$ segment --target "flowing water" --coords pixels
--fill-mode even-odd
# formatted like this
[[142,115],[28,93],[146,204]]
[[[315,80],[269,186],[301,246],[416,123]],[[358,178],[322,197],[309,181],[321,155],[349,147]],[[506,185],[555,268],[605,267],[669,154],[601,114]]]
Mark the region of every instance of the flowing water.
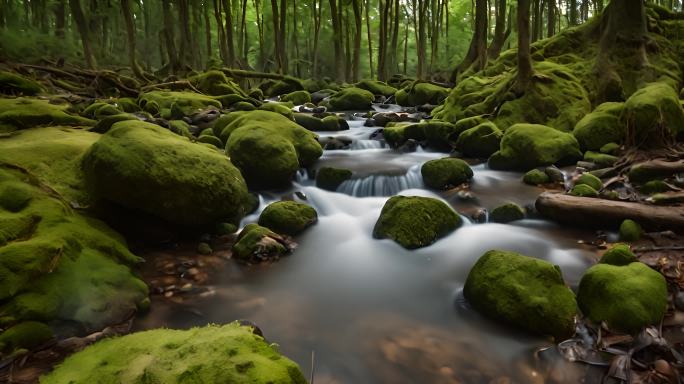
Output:
[[[535,359],[535,349],[551,345],[547,340],[530,336],[486,320],[470,309],[462,297],[461,291],[470,268],[485,251],[492,249],[506,249],[549,261],[560,266],[566,280],[574,289],[594,254],[577,243],[578,239],[592,237],[591,233],[561,227],[549,222],[534,218],[509,224],[474,224],[467,215],[480,207],[490,209],[509,200],[524,205],[532,204],[542,189],[523,185],[520,173],[490,171],[483,165],[476,165],[469,195],[452,191],[437,194],[424,188],[420,175],[420,165],[428,160],[445,156],[441,153],[423,151],[402,153],[384,147],[383,143],[369,137],[378,128],[368,128],[354,120],[349,131],[325,133],[330,136],[344,135],[354,140],[350,150],[327,150],[317,165],[349,168],[355,172],[355,178],[342,184],[336,193],[321,190],[302,172],[292,190],[260,194],[261,208],[285,195],[302,197],[318,211],[320,221],[295,239],[300,244],[292,255],[273,264],[249,267],[230,262],[215,280],[215,294],[182,310],[171,304],[156,299],[150,315],[138,322],[139,329],[162,326],[185,327],[247,319],[258,325],[270,342],[277,343],[284,354],[299,363],[308,377],[313,366],[315,383],[485,383],[506,378],[515,382],[543,382],[544,371]],[[409,252],[392,241],[372,239],[372,229],[388,196],[397,194],[439,197],[463,214],[465,225],[429,247]],[[555,356],[555,382],[576,382],[576,367]],[[244,219],[244,223],[257,221],[257,212]]]

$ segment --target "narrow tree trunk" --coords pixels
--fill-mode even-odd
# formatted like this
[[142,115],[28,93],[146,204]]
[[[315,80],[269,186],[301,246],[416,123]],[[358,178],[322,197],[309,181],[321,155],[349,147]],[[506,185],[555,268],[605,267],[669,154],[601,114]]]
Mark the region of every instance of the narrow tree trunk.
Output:
[[[66,14],[65,10],[66,6],[66,0],[58,0],[54,6],[55,14],[55,36],[62,38],[65,36]],[[4,4],[5,0],[0,0],[0,27],[4,26],[4,18],[3,13],[5,8]]]
[[318,59],[319,37],[321,25],[322,7],[322,0],[318,4],[318,0],[312,0],[312,6],[314,22],[314,36],[312,58],[313,63],[312,78],[318,78]]
[[570,26],[574,26],[578,24],[577,2],[577,0],[570,0],[569,3],[569,20]]
[[370,19],[369,14],[370,4],[370,0],[366,0],[365,9],[366,28],[367,34],[368,49],[368,53],[370,73],[370,78],[374,78],[373,54],[372,43],[372,35]]
[[361,0],[352,0],[353,11],[354,13],[355,28],[353,50],[353,61],[352,80],[355,82],[359,82],[360,66],[361,42],[362,28],[362,19]]
[[170,68],[172,73],[176,73],[180,69],[180,65],[175,43],[175,39],[173,27],[175,25],[171,11],[170,0],[162,0],[163,15],[164,23],[164,37],[167,55],[168,55]]
[[546,0],[548,6],[547,11],[547,37],[552,37],[555,33],[555,16],[556,0]]
[[130,0],[120,0],[121,7],[126,27],[127,43],[129,57],[129,61],[132,70],[136,77],[144,80],[145,78],[136,58],[136,29],[131,8]]
[[263,18],[261,15],[261,0],[253,0],[253,2],[255,9],[259,39],[259,68],[263,70],[265,65],[265,51],[264,46],[265,44]]
[[344,78],[344,63],[342,39],[341,26],[341,22],[338,9],[337,0],[329,0],[331,14],[333,26],[333,39],[335,63],[335,79],[341,82]]
[[488,25],[487,24],[489,11],[487,8],[487,0],[476,0],[475,7],[475,28],[468,52],[463,60],[452,73],[451,79],[454,83],[458,80],[458,76],[472,65],[475,65],[475,70],[481,70],[487,65],[487,49],[486,42]]
[[489,59],[495,59],[499,57],[502,48],[506,40],[510,34],[510,28],[506,28],[506,17],[507,7],[506,0],[497,0],[496,18],[494,36],[491,44],[488,50],[488,55]]
[[232,68],[235,64],[235,54],[233,33],[232,6],[231,0],[222,0],[223,4],[223,9],[225,13],[225,38],[227,47],[226,51],[227,55],[227,65]]
[[208,8],[206,2],[202,7],[204,26],[206,51],[207,57],[207,61],[213,58],[212,40],[211,33],[211,26]]
[[69,0],[70,9],[80,34],[82,42],[85,64],[90,68],[95,68],[96,63],[90,43],[89,37],[88,24],[86,20],[81,7],[80,0]]
[[518,28],[518,41],[517,64],[518,70],[517,85],[517,89],[519,92],[523,92],[528,88],[531,83],[533,72],[530,49],[530,18],[529,14],[530,10],[530,0],[518,0],[517,22]]
[[378,0],[379,7],[380,21],[378,44],[378,66],[377,75],[379,80],[386,81],[388,77],[387,74],[386,62],[387,54],[387,36],[389,9],[388,2],[391,0]]

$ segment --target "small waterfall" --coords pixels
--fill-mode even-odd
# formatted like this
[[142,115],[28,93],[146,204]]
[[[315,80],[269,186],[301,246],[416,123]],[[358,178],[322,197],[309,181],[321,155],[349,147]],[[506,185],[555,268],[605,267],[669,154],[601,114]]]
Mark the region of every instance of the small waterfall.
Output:
[[348,180],[344,182],[338,187],[337,192],[359,197],[378,196],[389,196],[394,195],[403,190],[410,189],[424,188],[422,177],[420,171],[420,165],[415,165],[410,168],[406,174],[402,175],[372,175],[362,178]]
[[356,140],[350,145],[350,150],[376,149],[380,149],[389,148],[387,144],[381,141],[377,140]]

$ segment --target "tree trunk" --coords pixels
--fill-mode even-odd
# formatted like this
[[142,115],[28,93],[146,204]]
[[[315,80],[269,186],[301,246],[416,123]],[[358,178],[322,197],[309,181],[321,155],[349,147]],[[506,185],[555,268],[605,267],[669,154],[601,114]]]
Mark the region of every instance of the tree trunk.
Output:
[[366,28],[367,32],[368,52],[369,63],[370,73],[370,78],[374,78],[373,54],[372,45],[372,34],[369,14],[370,4],[370,0],[366,0],[365,9]]
[[548,5],[547,12],[547,37],[552,37],[555,33],[555,16],[556,0],[546,0]]
[[530,18],[529,14],[530,10],[530,0],[518,0],[517,20],[518,30],[518,40],[517,65],[518,69],[517,84],[517,88],[518,92],[523,92],[528,88],[531,83],[533,72],[530,49]]
[[[62,38],[65,36],[66,14],[65,10],[66,6],[66,0],[58,0],[55,5],[55,36]],[[4,4],[3,4],[5,0],[0,0],[0,6],[2,9],[0,9],[0,28],[4,23],[4,18],[2,15],[3,10],[5,8]]]
[[[488,28],[487,24],[489,12],[487,5],[487,0],[476,0],[475,7],[475,29],[473,37],[471,41],[469,49],[465,57],[452,73],[451,81],[456,83],[460,74],[474,64],[476,70],[481,70],[487,65],[487,34]],[[521,0],[525,2],[530,0]]]
[[488,59],[494,59],[498,58],[504,44],[510,33],[510,28],[506,28],[506,17],[507,7],[506,0],[497,0],[496,21],[494,35],[492,42],[488,50]]
[[95,68],[96,62],[91,47],[89,37],[88,24],[86,20],[81,7],[80,0],[69,0],[70,9],[78,28],[81,38],[83,49],[85,64],[90,68]]
[[361,0],[352,0],[353,10],[354,14],[355,28],[353,50],[353,63],[352,78],[353,82],[359,82],[360,68],[361,40],[362,32],[362,19]]
[[131,8],[130,0],[121,0],[121,6],[126,27],[127,41],[129,60],[132,70],[135,76],[141,79],[146,80],[136,58],[136,29]]
[[213,57],[212,41],[211,32],[211,26],[208,8],[205,3],[202,8],[204,25],[206,51],[207,57],[208,64]]
[[223,10],[225,13],[225,36],[227,59],[227,65],[232,68],[235,64],[235,53],[233,33],[232,6],[231,0],[222,0],[223,6]]
[[570,26],[574,26],[578,24],[577,2],[577,0],[570,0],[569,3],[569,20]]
[[341,82],[344,78],[344,58],[342,40],[341,22],[338,9],[337,0],[329,0],[331,15],[333,26],[333,40],[335,63],[335,79]]
[[170,0],[162,0],[164,27],[163,29],[167,55],[169,60],[169,65],[172,73],[176,73],[180,69],[180,65],[178,55],[175,44],[175,39],[173,27],[175,25],[171,11],[170,4]]
[[314,22],[314,37],[312,57],[313,64],[312,77],[314,78],[318,78],[318,59],[319,37],[321,25],[322,7],[322,0],[319,4],[317,0],[312,0],[312,7]]

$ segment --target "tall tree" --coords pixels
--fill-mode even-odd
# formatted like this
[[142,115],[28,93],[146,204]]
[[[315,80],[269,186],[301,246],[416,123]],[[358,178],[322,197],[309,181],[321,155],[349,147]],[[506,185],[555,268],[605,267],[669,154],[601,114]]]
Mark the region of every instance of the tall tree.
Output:
[[533,70],[530,49],[530,0],[518,0],[517,20],[518,32],[517,66],[518,72],[516,82],[518,92],[524,92],[530,86],[533,74]]
[[496,59],[500,54],[502,48],[511,31],[506,26],[506,15],[507,9],[506,0],[496,0],[496,17],[494,35],[491,43],[488,49],[488,57],[491,59]]
[[476,70],[481,70],[487,65],[487,40],[489,11],[488,7],[487,0],[475,0],[475,24],[474,33],[467,53],[461,63],[456,67],[451,76],[451,81],[455,83],[458,79],[458,76],[472,65],[474,65]]
[[126,26],[127,42],[130,66],[133,72],[138,78],[145,79],[142,70],[137,61],[136,56],[136,29],[131,8],[130,0],[121,0],[120,3]]
[[88,22],[87,22],[80,4],[80,0],[69,0],[70,8],[80,34],[82,43],[84,58],[86,65],[90,68],[95,68],[96,62],[93,52],[91,48],[90,36],[88,28]]

